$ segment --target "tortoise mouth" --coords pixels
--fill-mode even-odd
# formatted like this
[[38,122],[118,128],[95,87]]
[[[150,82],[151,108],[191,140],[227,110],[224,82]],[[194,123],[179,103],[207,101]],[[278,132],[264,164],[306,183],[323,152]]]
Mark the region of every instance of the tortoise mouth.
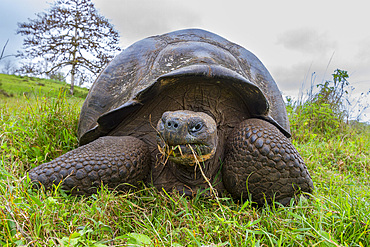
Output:
[[212,147],[208,145],[191,143],[175,145],[176,146],[170,146],[165,143],[162,145],[158,145],[158,148],[161,154],[163,155],[171,161],[181,164],[186,165],[194,166],[196,163],[205,161],[212,158],[215,154],[216,148]]
[[163,154],[166,160],[168,160],[185,165],[194,165],[198,162],[203,162],[213,157],[215,153],[217,145],[217,127],[214,119],[205,113],[201,112],[194,112],[185,110],[172,111],[164,112],[157,125],[157,142],[159,151]]

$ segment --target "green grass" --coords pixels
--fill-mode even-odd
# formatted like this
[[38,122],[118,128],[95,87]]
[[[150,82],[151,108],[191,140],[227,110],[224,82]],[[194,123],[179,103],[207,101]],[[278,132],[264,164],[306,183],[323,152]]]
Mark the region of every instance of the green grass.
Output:
[[31,168],[56,157],[77,146],[76,131],[79,111],[83,98],[68,98],[64,93],[55,96],[30,98],[25,97],[1,98],[0,119],[0,244],[7,246],[27,245],[32,246],[122,246],[223,246],[370,246],[370,153],[370,133],[369,126],[365,126],[361,131],[349,130],[338,136],[327,138],[319,138],[313,135],[305,141],[293,140],[294,144],[303,156],[314,181],[315,190],[310,200],[302,199],[299,203],[284,207],[272,206],[257,209],[251,206],[250,202],[240,203],[226,197],[217,199],[201,197],[187,198],[176,194],[168,194],[142,185],[138,190],[119,194],[103,189],[97,194],[89,197],[72,197],[57,188],[52,191],[33,190],[25,173]]
[[[0,74],[0,98],[11,96],[11,97],[26,96],[27,98],[32,97],[57,97],[60,90],[68,91],[69,87],[68,83],[47,79],[41,79],[36,77],[20,76],[10,75],[4,74]],[[74,97],[81,98],[85,98],[88,92],[88,89],[76,86],[74,90]]]

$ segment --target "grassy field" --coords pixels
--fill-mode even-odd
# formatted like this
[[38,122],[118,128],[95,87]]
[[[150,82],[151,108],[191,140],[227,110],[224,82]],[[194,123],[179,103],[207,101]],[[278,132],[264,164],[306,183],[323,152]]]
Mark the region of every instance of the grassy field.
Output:
[[[53,93],[46,97],[39,95],[33,98],[26,97],[19,89],[13,89],[12,93],[18,97],[0,97],[0,244],[4,246],[28,245],[33,246],[210,246],[370,246],[370,129],[368,125],[349,127],[334,135],[330,135],[302,132],[299,125],[292,119],[293,142],[303,157],[314,181],[315,190],[310,200],[302,199],[299,203],[284,207],[272,205],[261,208],[254,208],[249,201],[238,203],[227,197],[213,198],[196,197],[188,198],[175,194],[168,194],[143,185],[138,190],[125,193],[117,193],[102,189],[98,194],[88,197],[74,197],[66,194],[58,188],[52,191],[37,191],[32,189],[26,175],[29,169],[54,158],[77,146],[76,131],[79,111],[84,98],[77,97],[66,97],[65,93]],[[1,75],[2,88],[9,90],[8,81]],[[28,78],[27,84],[34,81]]]
[[[22,76],[9,75],[5,74],[0,74],[0,98],[9,97],[9,96],[13,97],[26,96],[27,98],[44,97],[57,97],[60,91],[66,91],[70,88],[67,83],[48,79],[42,79],[34,77]],[[85,98],[88,92],[88,89],[79,87],[75,87],[74,93],[74,97],[79,98]]]

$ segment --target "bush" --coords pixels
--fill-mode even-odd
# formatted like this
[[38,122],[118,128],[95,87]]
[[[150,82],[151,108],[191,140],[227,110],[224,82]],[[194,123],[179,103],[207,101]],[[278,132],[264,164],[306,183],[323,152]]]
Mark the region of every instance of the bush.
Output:
[[305,102],[304,104],[295,106],[289,114],[290,122],[292,130],[292,135],[294,139],[301,141],[307,141],[313,138],[320,138],[329,139],[335,136],[348,130],[347,126],[335,113],[330,107],[330,105],[325,103],[319,104],[312,102]]
[[347,133],[351,130],[350,125],[348,125],[349,113],[346,109],[346,103],[349,102],[348,97],[348,87],[349,89],[348,75],[347,71],[338,69],[334,71],[333,77],[333,81],[328,81],[317,85],[319,91],[304,102],[295,102],[289,98],[287,100],[287,108],[292,130],[293,138],[300,141],[307,141],[313,138],[330,139],[335,137],[338,135]]
[[59,72],[53,72],[55,73],[50,73],[48,74],[49,78],[53,80],[62,82],[66,82],[66,80],[64,74],[65,73]]

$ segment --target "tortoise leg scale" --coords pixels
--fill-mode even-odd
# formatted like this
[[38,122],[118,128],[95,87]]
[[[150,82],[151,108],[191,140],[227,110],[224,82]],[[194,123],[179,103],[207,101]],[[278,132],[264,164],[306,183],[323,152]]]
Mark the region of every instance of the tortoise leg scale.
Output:
[[249,119],[242,122],[238,127],[234,129],[229,139],[223,169],[223,177],[224,185],[233,197],[246,200],[251,195],[254,202],[263,205],[266,200],[269,204],[274,199],[284,205],[288,205],[291,199],[301,192],[306,192],[311,193],[313,188],[313,182],[301,157],[289,140],[273,125],[263,120],[257,119]]
[[45,163],[29,171],[29,176],[35,188],[43,186],[47,189],[51,188],[53,184],[58,184],[62,181],[62,188],[67,191],[71,191],[72,194],[88,194],[96,193],[97,189],[103,184],[115,189],[126,189],[130,185],[136,185],[138,181],[142,181],[148,173],[150,158],[147,145],[142,141],[134,137],[126,136],[106,136],[98,139],[92,142],[69,152],[47,163]]

